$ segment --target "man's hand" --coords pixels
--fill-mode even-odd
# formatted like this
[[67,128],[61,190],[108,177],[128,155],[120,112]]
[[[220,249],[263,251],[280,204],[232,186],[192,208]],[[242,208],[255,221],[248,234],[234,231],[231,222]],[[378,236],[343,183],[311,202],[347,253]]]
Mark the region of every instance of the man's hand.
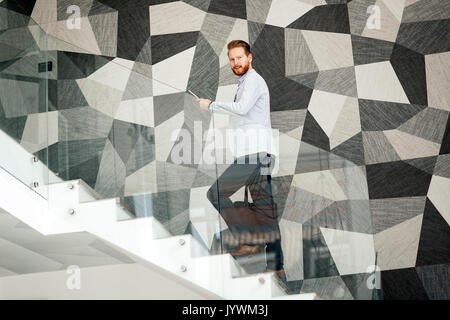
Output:
[[200,98],[201,99],[197,99],[198,104],[199,102],[200,109],[204,110],[208,110],[209,105],[211,102],[212,101],[208,99],[204,99]]

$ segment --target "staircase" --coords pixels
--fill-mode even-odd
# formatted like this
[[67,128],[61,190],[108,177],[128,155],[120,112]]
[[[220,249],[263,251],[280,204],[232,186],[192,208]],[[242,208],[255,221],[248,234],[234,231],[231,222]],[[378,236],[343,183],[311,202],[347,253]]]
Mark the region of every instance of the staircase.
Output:
[[[172,237],[153,217],[144,217],[136,219],[126,219],[133,215],[120,203],[119,199],[108,199],[98,200],[96,193],[80,180],[54,182],[40,187],[48,197],[44,197],[2,168],[0,168],[0,207],[2,208],[34,230],[49,237],[57,235],[73,235],[81,232],[101,240],[122,251],[126,256],[130,255],[153,267],[170,273],[172,282],[179,279],[208,293],[210,297],[221,297],[227,299],[314,299],[315,294],[306,294],[288,295],[273,273],[264,273],[247,275],[243,268],[239,266],[231,255],[227,254],[210,255],[208,251],[199,241],[189,234]],[[16,149],[15,165],[23,168],[34,157],[4,133],[0,131],[1,138],[8,150]],[[6,274],[7,277],[0,281],[0,287],[5,286],[5,279],[10,280],[18,275]],[[132,268],[123,266],[121,272],[131,272]],[[52,271],[57,273],[54,277],[61,277],[61,271]],[[111,266],[103,266],[102,269],[111,269]],[[157,233],[159,237],[154,237],[153,233]],[[33,277],[28,274],[24,277]]]
[[125,251],[87,232],[80,232],[50,235],[45,236],[4,211],[0,210],[0,299],[157,299],[220,299],[220,297],[173,274]]

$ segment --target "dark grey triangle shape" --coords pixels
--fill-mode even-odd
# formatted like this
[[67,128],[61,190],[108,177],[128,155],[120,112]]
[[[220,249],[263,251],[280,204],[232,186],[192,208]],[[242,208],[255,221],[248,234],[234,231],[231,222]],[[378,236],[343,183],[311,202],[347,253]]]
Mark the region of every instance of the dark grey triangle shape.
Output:
[[336,154],[344,158],[353,162],[357,165],[364,165],[364,158],[362,137],[362,133],[360,132],[334,148],[331,152]]
[[[5,61],[1,61],[0,64],[0,72],[17,62],[17,61],[21,59],[22,58],[17,58],[13,59]],[[0,34],[1,36],[1,32]]]
[[403,161],[413,166],[430,174],[433,174],[437,159],[437,156],[430,156],[432,157],[428,157],[413,159],[405,160]]
[[137,141],[141,133],[146,127],[144,126],[115,119],[113,123],[110,131],[108,137],[114,147],[115,150],[123,162],[126,163],[135,147]]
[[450,282],[450,264],[441,264],[439,265],[435,265],[419,267],[416,267],[416,271],[418,276],[423,284],[425,290],[427,294],[431,300],[450,300],[450,286],[444,284]]
[[410,119],[424,109],[425,109],[425,106],[409,104],[397,103],[382,101],[359,99],[358,98],[362,131],[380,131],[393,129],[397,129],[397,127]]
[[251,21],[247,21],[248,25],[248,30],[249,42],[250,46],[252,46],[258,38],[265,25],[264,24]]
[[328,152],[324,150],[305,142],[301,142],[300,149],[297,160],[295,174],[309,172],[325,170],[348,167],[349,166],[354,166],[354,164],[331,152]]
[[371,213],[368,200],[346,200],[342,201],[338,201],[333,203],[312,217],[303,224],[306,225],[312,225],[325,228],[347,231],[371,234],[372,232],[372,228]]
[[246,4],[246,0],[235,0],[231,1],[227,0],[211,0],[208,10],[208,12],[213,14],[224,15],[232,17],[247,20]]
[[288,199],[289,191],[290,191],[293,178],[293,175],[285,175],[287,176],[276,177],[272,177],[271,181],[271,185],[273,198],[277,208],[278,220],[280,221],[283,215],[283,213],[287,202],[289,205]]
[[350,34],[350,28],[347,4],[333,4],[331,5],[321,5],[315,7],[287,26],[287,28],[328,32],[332,32]]
[[357,89],[355,71],[353,66],[342,68],[320,71],[315,84],[315,89],[330,92],[335,93],[346,96],[357,97]]
[[182,91],[181,93],[177,93],[158,96],[153,97],[154,103],[154,123],[155,127],[161,124],[165,121],[168,120],[180,112],[184,110],[184,99],[185,95]]
[[184,2],[190,5],[198,8],[206,12],[207,12],[210,5],[211,0],[181,0]]
[[351,35],[352,47],[355,65],[359,65],[380,62],[385,61],[389,61],[391,57],[392,52],[394,45],[394,43],[382,40],[372,38],[368,38],[356,35]]
[[316,80],[317,80],[319,73],[320,72],[311,72],[313,73],[308,73],[304,74],[289,76],[287,77],[289,78],[300,84],[304,85],[310,88],[314,89]]
[[117,10],[112,8],[99,2],[99,1],[94,0],[91,8],[88,15],[91,16],[95,15],[104,14],[115,12],[119,11]]
[[145,132],[141,133],[130,155],[126,164],[126,175],[128,176],[150,163],[154,160],[155,156],[154,128],[145,128]]
[[198,37],[199,31],[195,31],[193,32],[187,32],[170,34],[158,35],[151,37],[152,64],[156,64],[196,45]]
[[304,279],[338,276],[339,273],[325,240],[319,227],[302,225],[303,247],[303,259]]
[[208,186],[212,185],[215,181],[215,179],[207,175],[200,171],[197,171],[196,176],[192,185],[192,189],[193,188]]
[[198,38],[191,69],[187,88],[200,97],[208,98],[211,100],[215,100],[217,92],[219,80],[219,72],[220,68],[219,63],[219,59],[214,50],[204,36],[200,32]]
[[342,275],[341,278],[349,290],[355,300],[372,300],[372,290],[367,287],[367,281],[371,281],[368,278],[374,275],[370,273],[359,273],[361,274]]
[[430,200],[427,198],[423,217],[418,250],[417,254],[416,265],[417,266],[440,264],[446,264],[450,263],[450,230],[449,225]]
[[428,296],[418,275],[415,268],[406,268],[400,269],[382,271],[380,276],[383,295],[383,300],[429,300]]
[[55,106],[57,110],[69,109],[79,107],[84,107],[89,105],[85,98],[76,81],[77,80],[57,80],[57,105]]
[[436,161],[436,163],[433,174],[436,175],[443,177],[450,178],[450,154],[445,154],[447,155],[439,155]]

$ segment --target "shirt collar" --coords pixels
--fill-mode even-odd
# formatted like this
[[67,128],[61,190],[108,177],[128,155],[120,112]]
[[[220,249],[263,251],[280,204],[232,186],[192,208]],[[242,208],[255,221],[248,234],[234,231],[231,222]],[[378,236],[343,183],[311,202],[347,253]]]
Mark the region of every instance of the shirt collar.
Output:
[[240,86],[248,74],[254,70],[255,69],[251,69],[249,70],[243,75],[239,78],[238,85]]

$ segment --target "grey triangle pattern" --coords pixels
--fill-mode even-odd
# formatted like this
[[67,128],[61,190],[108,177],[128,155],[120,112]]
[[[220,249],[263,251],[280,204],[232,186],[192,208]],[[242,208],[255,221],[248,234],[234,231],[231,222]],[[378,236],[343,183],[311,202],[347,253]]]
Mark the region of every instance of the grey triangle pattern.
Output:
[[430,300],[450,300],[450,292],[449,287],[443,284],[447,283],[450,279],[449,275],[450,273],[450,264],[442,264],[425,266],[417,267],[416,270],[418,276]]
[[89,107],[81,107],[79,108],[73,108],[59,111],[58,116],[58,129],[59,139],[63,141],[82,140],[102,138],[106,138],[111,130],[113,123],[113,119],[94,109]]
[[430,174],[433,174],[435,167],[437,159],[437,156],[431,156],[433,157],[428,157],[412,159],[405,160],[405,162],[413,166]]
[[207,14],[207,15],[202,26],[201,32],[210,45],[213,49],[215,53],[219,56],[226,45],[226,41],[233,28],[236,19],[231,17],[213,14]]
[[357,97],[356,85],[356,81],[354,68],[353,66],[344,68],[321,71],[318,74],[317,80],[315,82],[315,89],[326,91],[352,97]]
[[126,177],[133,173],[137,171],[151,162],[155,159],[155,149],[154,132],[153,128],[149,128],[148,133],[144,135],[140,135],[128,160],[126,164]]
[[265,23],[267,16],[269,12],[272,1],[273,0],[246,0],[247,20],[261,23]]
[[369,6],[376,4],[376,0],[363,0],[359,1],[353,1],[348,4],[348,12],[350,27],[351,34],[361,35],[367,23],[367,21],[370,15],[367,11]]
[[149,37],[142,47],[138,55],[137,56],[135,61],[141,63],[150,65],[152,64],[151,45],[151,38]]
[[[432,108],[426,108],[420,112],[410,119],[399,126],[398,130],[411,134],[424,139],[429,140],[436,143],[441,143],[445,131],[447,120],[449,116],[449,112],[448,111]],[[429,123],[433,123],[432,127],[428,126]]]
[[291,29],[285,29],[285,38],[286,46],[285,51],[286,67],[286,75],[289,76],[307,73],[315,72],[320,71],[311,52],[307,42],[303,35],[301,30]]
[[248,26],[249,44],[252,45],[253,45],[256,40],[263,29],[264,28],[264,24],[250,21],[248,21]]
[[118,12],[112,12],[110,13],[101,14],[95,15],[90,15],[88,18],[95,36],[101,53],[106,56],[117,56],[117,39],[118,31],[115,27],[118,23]]
[[443,154],[445,155],[440,155],[437,157],[435,166],[434,171],[434,175],[437,175],[443,177],[450,178],[450,155],[448,154]]
[[368,200],[346,200],[342,201],[338,201],[333,203],[315,215],[309,220],[304,223],[304,225],[312,225],[325,228],[354,232],[372,234],[373,227],[372,229],[371,213]]
[[208,186],[210,186],[217,180],[205,174],[200,171],[197,171],[195,178],[191,187],[194,188]]
[[297,163],[295,173],[300,173],[318,171],[340,168],[351,166],[355,166],[355,164],[336,154],[324,151],[324,150],[311,145],[302,141],[300,145],[300,150],[298,154]]
[[219,79],[219,86],[233,85],[237,84],[239,77],[234,74],[231,69],[230,66],[227,65],[220,68]]
[[362,132],[363,141],[364,149],[365,163],[369,164],[394,161],[400,160],[400,158],[394,149],[385,136],[382,131],[369,131],[365,132]]
[[142,98],[149,97],[153,96],[153,83],[152,78],[144,74],[139,71],[135,71],[134,67],[128,80],[126,88],[122,98],[122,100],[130,100]]
[[206,12],[207,12],[210,5],[211,0],[182,0],[183,2],[188,3],[188,4],[198,8]]
[[285,133],[304,125],[305,120],[306,116],[306,110],[293,110],[291,111],[279,111],[271,113],[271,118],[272,128],[278,130],[283,133]]
[[374,274],[368,273],[360,273],[362,274],[343,275],[341,277],[344,282],[355,300],[371,300],[374,298],[373,291],[369,288],[367,284],[370,280],[374,278]]
[[297,75],[287,77],[297,82],[310,88],[315,88],[315,84],[319,74],[319,72],[311,72],[313,73],[308,73]]
[[332,152],[348,160],[357,165],[361,165],[364,164],[364,154],[362,138],[362,133],[360,132],[349,139],[340,144],[332,150]]
[[184,110],[184,105],[185,93],[173,93],[175,94],[170,94],[159,96],[153,97],[154,105],[154,115],[155,127],[161,124],[175,115]]
[[[222,0],[144,0],[128,2],[109,0],[67,1],[32,1],[23,8],[4,0],[0,4],[0,128],[25,148],[32,151],[63,179],[82,179],[104,197],[124,196],[127,180],[127,196],[144,195],[153,205],[140,216],[154,213],[166,234],[191,234],[200,240],[202,232],[189,219],[190,190],[194,188],[208,189],[229,166],[188,163],[175,164],[172,158],[154,160],[160,151],[167,152],[164,146],[155,145],[155,129],[170,133],[172,122],[193,135],[198,121],[203,133],[212,126],[210,113],[199,110],[194,98],[182,91],[188,89],[205,98],[215,100],[219,90],[236,85],[238,79],[227,65],[220,65],[220,59],[237,21],[247,25],[255,69],[265,80],[269,88],[272,128],[282,133],[282,149],[277,158],[283,170],[271,177],[278,214],[285,231],[295,224],[302,227],[301,243],[289,244],[289,250],[302,252],[302,261],[290,261],[290,266],[302,266],[302,272],[287,270],[287,284],[299,291],[315,290],[323,299],[351,299],[372,298],[371,291],[362,290],[361,285],[369,279],[365,270],[353,270],[355,274],[339,274],[336,262],[342,268],[342,258],[331,256],[337,252],[323,237],[328,232],[359,240],[374,233],[378,247],[382,246],[382,265],[406,268],[383,271],[383,292],[388,299],[403,297],[448,298],[448,292],[438,286],[448,278],[440,235],[445,229],[446,187],[437,192],[426,202],[429,186],[439,180],[444,186],[450,178],[448,125],[450,97],[446,85],[449,81],[448,68],[450,47],[445,37],[450,32],[447,2],[430,0],[395,2],[368,0],[328,0],[324,1],[300,0],[301,4],[316,6],[286,27],[280,26],[298,12],[284,12],[279,0],[240,0],[236,6]],[[166,62],[169,51],[151,42],[149,6],[160,5],[175,8],[181,2],[199,9],[197,21],[172,28],[167,37],[178,41],[180,47],[196,45],[192,61],[175,61],[160,73],[178,90],[154,96],[153,85],[163,79],[155,79],[153,61]],[[358,98],[360,128],[357,122],[348,138],[330,151],[330,116],[305,111],[319,98],[323,105],[336,96]],[[98,261],[109,262],[122,259],[94,240],[79,236],[80,241],[90,241],[88,248],[70,247],[66,253],[35,251],[43,265],[61,268],[77,254],[89,265],[88,255],[101,255]],[[80,6],[82,18],[90,24],[80,37],[68,35],[64,21],[70,15],[65,9],[72,4]],[[382,10],[382,30],[368,29],[367,22],[371,15],[367,8],[378,4]],[[17,269],[0,261],[0,275],[21,274],[27,267]],[[328,177],[330,192],[317,187],[317,173]],[[49,120],[51,130],[47,136],[38,123],[46,120],[46,110],[53,112]],[[337,31],[346,40],[345,44],[317,40],[328,36],[334,39]],[[49,35],[44,35],[46,19],[59,20]],[[38,64],[51,61],[54,68],[46,74],[39,71]],[[396,246],[392,245],[392,230],[403,230],[404,235],[395,238]],[[130,186],[150,174],[155,181]],[[418,143],[411,147],[403,137],[409,135]],[[99,48],[99,55],[87,54],[86,48]],[[410,267],[417,245],[417,267]],[[144,114],[143,101],[149,104],[150,115]],[[278,22],[266,25],[268,14]],[[34,147],[34,139],[49,137]],[[205,147],[204,140],[189,144]],[[360,243],[347,243],[357,251]],[[431,150],[414,150],[419,144]],[[24,224],[14,230],[27,232]],[[125,105],[133,112],[124,115]],[[385,256],[395,256],[391,264]],[[24,256],[31,253],[18,249]],[[204,203],[210,207],[205,193]]]
[[374,234],[381,232],[423,213],[425,208],[426,196],[420,196],[418,197],[392,198],[382,199],[374,199],[370,200],[370,209],[372,213],[373,226]]
[[163,162],[157,161],[156,165],[157,179],[159,183],[158,186],[158,191],[164,192],[167,191],[189,190],[191,187],[196,177],[196,170],[182,166],[175,165],[168,162]]
[[89,12],[89,16],[91,16],[111,13],[113,12],[117,12],[117,10],[109,6],[108,6],[101,2],[97,0],[94,0],[91,7]]

